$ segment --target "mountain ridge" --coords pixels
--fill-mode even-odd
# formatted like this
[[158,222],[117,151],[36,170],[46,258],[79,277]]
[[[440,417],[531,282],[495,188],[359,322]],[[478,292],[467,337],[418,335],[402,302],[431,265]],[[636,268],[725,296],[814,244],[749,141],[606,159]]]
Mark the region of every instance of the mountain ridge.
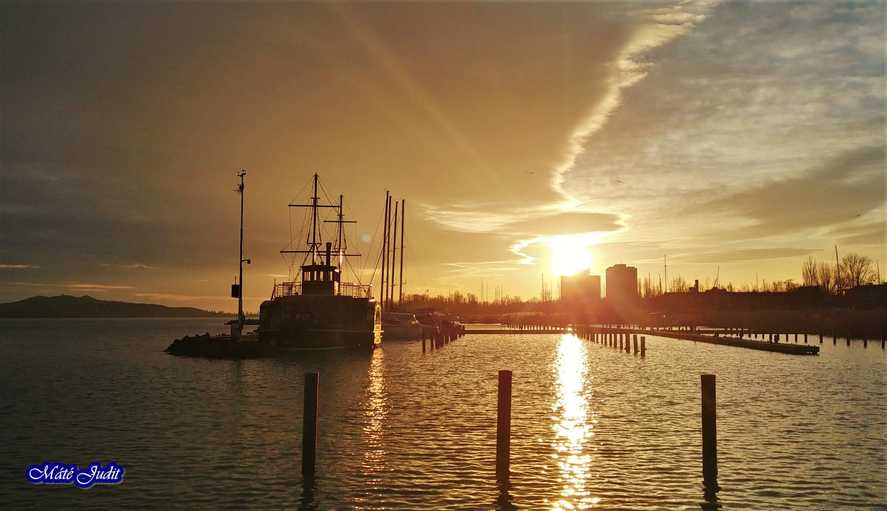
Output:
[[225,313],[190,307],[171,307],[163,305],[146,303],[100,300],[88,295],[79,296],[63,295],[53,296],[34,296],[14,302],[0,303],[0,318],[124,318],[145,318],[154,317],[158,318],[217,317],[230,315]]

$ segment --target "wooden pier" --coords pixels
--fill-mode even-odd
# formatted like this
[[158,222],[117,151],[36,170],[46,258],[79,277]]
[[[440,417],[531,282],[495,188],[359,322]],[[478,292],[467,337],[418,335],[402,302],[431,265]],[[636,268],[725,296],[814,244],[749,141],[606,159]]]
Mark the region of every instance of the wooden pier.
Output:
[[[627,336],[641,334],[733,347],[795,355],[819,355],[819,347],[807,344],[792,344],[785,342],[778,342],[779,336],[772,337],[776,342],[765,340],[754,340],[744,337],[753,335],[739,329],[723,330],[685,330],[655,329],[647,327],[579,326],[566,327],[562,326],[547,326],[533,325],[517,329],[513,327],[480,329],[465,329],[463,334],[484,335],[510,335],[575,333],[579,337],[591,340],[600,337],[613,336],[617,339],[626,343]],[[789,339],[789,334],[783,334],[786,341]],[[636,346],[634,352],[638,351]]]

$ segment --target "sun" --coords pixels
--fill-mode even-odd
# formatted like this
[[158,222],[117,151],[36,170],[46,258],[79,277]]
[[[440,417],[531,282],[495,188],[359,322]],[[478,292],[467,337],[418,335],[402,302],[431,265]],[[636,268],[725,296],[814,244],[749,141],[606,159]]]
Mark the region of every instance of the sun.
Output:
[[589,250],[590,240],[583,236],[573,235],[564,235],[549,238],[548,243],[550,255],[551,270],[556,276],[571,275],[590,268],[592,261],[591,254]]

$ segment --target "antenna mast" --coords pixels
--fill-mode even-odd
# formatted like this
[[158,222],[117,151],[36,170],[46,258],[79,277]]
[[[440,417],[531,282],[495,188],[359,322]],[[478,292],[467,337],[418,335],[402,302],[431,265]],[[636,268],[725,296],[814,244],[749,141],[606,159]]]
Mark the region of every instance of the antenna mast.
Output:
[[243,229],[244,207],[244,198],[245,182],[244,178],[246,174],[246,169],[241,169],[236,175],[241,179],[236,191],[240,194],[240,222],[239,245],[239,275],[238,302],[238,329],[242,330],[244,322],[243,301],[243,262],[251,263],[249,259],[244,259],[243,254]]

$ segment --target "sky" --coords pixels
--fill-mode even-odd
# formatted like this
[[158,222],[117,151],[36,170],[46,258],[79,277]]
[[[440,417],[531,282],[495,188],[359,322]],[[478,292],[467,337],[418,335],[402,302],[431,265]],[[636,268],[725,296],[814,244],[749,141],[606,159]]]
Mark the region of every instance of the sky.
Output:
[[0,302],[58,293],[235,311],[228,292],[237,270],[239,196],[235,191],[237,170],[246,168],[245,308],[254,311],[297,261],[278,253],[304,239],[304,213],[286,205],[306,200],[312,174],[317,172],[329,198],[344,194],[346,216],[360,222],[348,229],[351,279],[376,283],[385,190],[406,201],[404,292],[494,292],[531,298],[560,274],[586,270],[598,275],[615,262],[637,265],[639,276],[659,279],[667,255],[669,276],[738,285],[799,278],[803,259],[834,260],[834,247],[887,263],[887,122],[885,118],[886,2],[682,2],[498,3],[50,4],[3,3],[0,13]]

